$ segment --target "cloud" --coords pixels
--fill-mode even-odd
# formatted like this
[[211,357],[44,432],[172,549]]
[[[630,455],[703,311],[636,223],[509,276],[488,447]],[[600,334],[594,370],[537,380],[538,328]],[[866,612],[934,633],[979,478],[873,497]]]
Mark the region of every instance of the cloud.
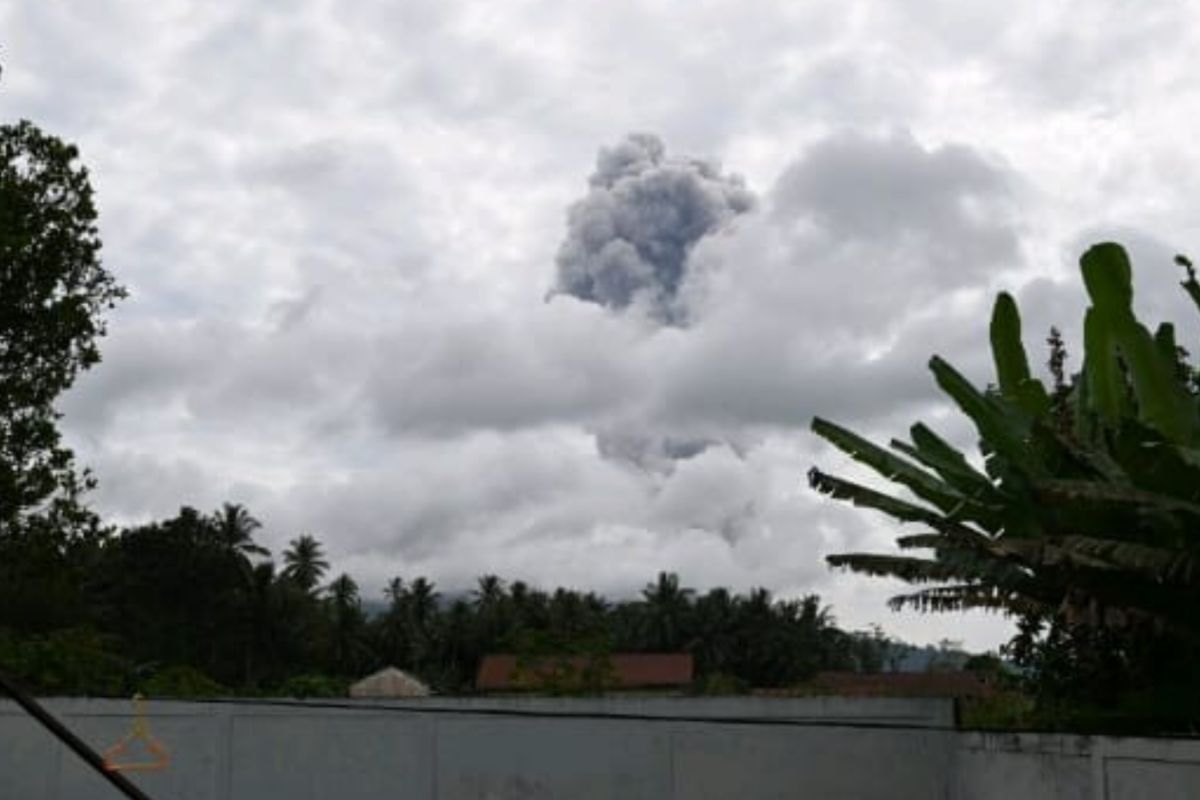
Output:
[[663,379],[655,385],[652,414],[656,420],[699,426],[804,426],[812,415],[833,409],[864,422],[931,402],[933,396],[924,363],[934,351],[972,368],[978,362],[991,295],[982,288],[1002,268],[1021,261],[1017,243],[1023,222],[1010,173],[967,145],[924,146],[907,133],[869,136],[850,131],[831,134],[811,144],[783,172],[757,212],[747,215],[731,233],[703,241],[693,253],[688,282],[681,290],[698,322],[676,341],[669,356],[659,355]]
[[668,474],[674,470],[677,462],[694,458],[702,454],[716,442],[710,439],[681,437],[674,435],[664,435],[656,431],[637,430],[627,427],[616,426],[595,431],[596,451],[602,458],[624,462],[643,470]]
[[[315,230],[320,243],[369,261],[358,270],[307,273],[207,318],[122,315],[105,347],[106,363],[68,396],[68,420],[95,450],[104,488],[98,499],[120,519],[167,514],[184,502],[207,508],[227,498],[248,504],[267,525],[263,538],[277,550],[298,533],[313,532],[325,539],[340,568],[355,571],[370,592],[393,574],[427,572],[452,587],[485,570],[546,582],[583,580],[599,589],[631,592],[659,568],[682,569],[695,584],[767,585],[809,591],[833,584],[820,556],[852,547],[886,544],[869,519],[816,497],[803,486],[803,472],[821,452],[804,430],[815,413],[875,430],[919,416],[937,401],[924,361],[936,349],[973,374],[985,374],[985,293],[966,289],[1003,258],[1019,224],[1006,172],[969,147],[924,145],[910,135],[840,132],[804,146],[761,200],[698,237],[683,249],[671,309],[688,311],[687,326],[568,295],[545,304],[531,280],[518,300],[489,304],[468,280],[447,280],[431,238],[412,238],[428,266],[395,283],[380,262],[389,248],[357,250],[354,225],[385,226],[353,188],[384,192],[390,182],[363,178],[374,155],[317,144],[239,159],[236,175],[288,213],[262,219],[259,229],[276,246]],[[636,149],[602,155],[594,181],[605,192],[664,168],[666,151]],[[826,161],[853,185],[878,187],[865,212],[850,207]],[[686,183],[722,179],[689,163],[674,168]],[[335,238],[320,232],[325,223],[347,229]],[[996,211],[984,221],[971,213],[978,206]],[[647,242],[668,235],[650,225]]]
[[[313,531],[372,592],[391,574],[425,572],[453,590],[484,570],[611,591],[634,591],[659,569],[679,569],[687,582],[822,592],[849,625],[878,619],[929,639],[956,620],[887,615],[881,601],[894,587],[825,570],[823,553],[888,546],[888,522],[814,497],[802,484],[806,467],[839,465],[805,430],[814,413],[885,438],[921,417],[969,446],[975,435],[941,400],[924,364],[937,351],[981,383],[991,376],[985,324],[995,290],[1017,291],[1031,360],[1043,363],[1045,327],[1060,323],[1078,365],[1079,250],[1097,236],[1134,243],[1138,309],[1148,321],[1194,319],[1168,256],[1193,250],[1200,169],[1185,124],[1195,106],[1196,11],[1179,5],[1152,10],[1110,2],[1048,11],[1030,0],[1000,9],[926,0],[902,8],[875,0],[839,6],[715,0],[687,8],[625,0],[582,6],[533,0],[497,10],[483,0],[354,3],[354,8],[297,0],[283,13],[258,7],[214,8],[180,0],[99,0],[79,14],[59,2],[0,4],[7,44],[0,98],[7,118],[29,117],[80,145],[98,188],[105,261],[134,292],[113,318],[103,360],[62,402],[68,438],[101,480],[97,507],[119,520],[173,513],[180,503],[248,502],[274,544]],[[1200,341],[1200,328],[1180,330],[1181,343]]]
[[981,272],[1015,258],[1017,238],[1014,228],[1013,187],[1003,167],[992,163],[972,147],[958,143],[926,149],[906,130],[878,138],[849,131],[824,138],[810,147],[804,158],[785,170],[774,190],[774,213],[783,220],[812,220],[826,240],[896,248],[914,244],[923,248],[935,267],[954,271],[943,275],[955,284],[968,283]]
[[699,240],[727,225],[732,218],[751,209],[754,198],[737,175],[723,175],[717,164],[701,160],[668,157],[662,141],[650,134],[630,134],[620,145],[600,150],[587,197],[573,204],[568,214],[568,234],[557,255],[557,291],[619,311],[633,305],[642,307],[653,317],[671,325],[685,322],[688,311],[676,302],[681,284],[685,281],[689,254]]

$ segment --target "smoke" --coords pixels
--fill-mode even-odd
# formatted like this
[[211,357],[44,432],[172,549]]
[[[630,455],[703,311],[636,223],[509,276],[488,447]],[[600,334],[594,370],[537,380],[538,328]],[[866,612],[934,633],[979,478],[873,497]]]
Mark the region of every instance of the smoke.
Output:
[[686,276],[688,255],[695,244],[753,206],[754,198],[739,176],[721,173],[719,164],[711,161],[668,156],[661,141],[651,134],[632,134],[615,147],[601,149],[587,195],[569,208],[567,236],[557,255],[557,292],[618,310],[633,306],[644,308],[651,317],[665,324],[683,325],[688,315],[678,295]]
[[602,458],[629,464],[647,472],[662,474],[668,474],[673,471],[677,462],[693,458],[702,454],[716,442],[712,439],[692,437],[680,437],[654,434],[649,432],[618,428],[609,428],[596,431],[595,436],[597,451]]

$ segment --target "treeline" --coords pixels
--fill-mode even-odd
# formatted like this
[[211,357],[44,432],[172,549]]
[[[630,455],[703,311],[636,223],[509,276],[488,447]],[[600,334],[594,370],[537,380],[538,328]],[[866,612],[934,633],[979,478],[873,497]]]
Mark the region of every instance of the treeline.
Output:
[[364,598],[351,575],[331,576],[322,544],[311,535],[298,536],[282,553],[278,564],[254,538],[259,522],[243,507],[229,504],[209,515],[185,507],[174,518],[109,533],[64,537],[50,531],[0,538],[0,666],[36,691],[49,694],[127,695],[135,690],[164,695],[239,694],[323,695],[340,693],[348,682],[386,664],[407,669],[441,692],[470,692],[481,657],[491,651],[535,655],[690,651],[696,660],[698,692],[795,685],[823,669],[877,671],[886,660],[889,642],[879,634],[852,634],[839,629],[816,595],[781,601],[762,588],[741,596],[718,587],[700,595],[682,586],[674,574],[662,573],[634,600],[613,603],[593,593],[563,588],[547,591],[492,575],[481,576],[474,590],[446,597],[427,578],[393,578],[377,603]]

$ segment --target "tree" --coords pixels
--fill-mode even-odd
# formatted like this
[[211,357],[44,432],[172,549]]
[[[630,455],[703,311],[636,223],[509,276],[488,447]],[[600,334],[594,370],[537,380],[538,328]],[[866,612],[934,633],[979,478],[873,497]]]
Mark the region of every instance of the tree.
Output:
[[433,665],[439,596],[433,583],[422,576],[415,579],[410,586],[408,601],[408,618],[412,647],[413,665],[422,676],[428,675]]
[[[925,528],[897,539],[901,549],[931,551],[929,557],[868,553],[831,555],[831,565],[929,586],[892,599],[892,605],[940,611],[984,606],[1017,614],[1024,620],[1025,650],[1042,634],[1071,651],[1068,663],[1083,663],[1079,647],[1106,648],[1129,677],[1138,669],[1161,670],[1186,665],[1190,659],[1154,659],[1165,636],[1179,648],[1195,649],[1200,638],[1200,437],[1200,407],[1193,370],[1184,360],[1170,323],[1162,323],[1153,335],[1133,314],[1131,267],[1124,249],[1110,242],[1087,250],[1080,266],[1091,304],[1084,318],[1084,365],[1067,381],[1060,336],[1051,333],[1052,393],[1031,375],[1022,342],[1017,304],[1005,293],[996,298],[990,329],[997,383],[981,391],[936,355],[929,364],[938,384],[973,422],[979,434],[983,471],[923,423],[912,426],[910,441],[893,441],[888,450],[824,419],[813,419],[813,430],[841,450],[905,489],[912,498],[891,495],[812,469],[809,482],[823,493]],[[1200,307],[1200,286],[1189,261],[1180,259],[1188,274],[1182,286]],[[1067,682],[1084,689],[1100,682],[1079,679]]]
[[389,601],[387,610],[377,621],[377,636],[380,647],[380,653],[389,664],[410,666],[411,648],[408,618],[409,594],[402,577],[392,577],[382,592]]
[[186,506],[173,519],[127,529],[106,543],[88,585],[95,614],[106,629],[122,637],[132,654],[144,662],[193,665],[222,682],[234,683],[244,674],[245,630],[249,615],[246,609],[248,589],[246,576],[217,541],[212,518]]
[[355,674],[367,665],[371,655],[362,637],[365,621],[357,583],[347,574],[342,574],[329,585],[326,606],[331,625],[332,665],[338,674]]
[[647,584],[642,593],[645,611],[646,643],[649,648],[667,652],[679,650],[684,645],[686,633],[685,628],[689,621],[693,589],[681,588],[678,576],[673,573],[660,572],[655,583]]
[[76,473],[71,451],[62,445],[54,402],[78,375],[101,360],[96,340],[106,333],[102,315],[126,294],[99,261],[100,240],[88,171],[78,163],[77,149],[25,122],[0,126],[0,535],[21,528],[29,515],[48,517],[60,528],[76,527],[90,520],[77,503],[80,493],[91,485],[89,475]]
[[253,539],[253,532],[261,527],[261,523],[250,514],[248,510],[239,504],[225,503],[215,516],[215,529],[222,546],[241,560],[246,560],[250,555],[261,556],[269,556],[269,550],[255,543]]
[[245,593],[244,634],[244,664],[242,680],[244,684],[253,687],[258,685],[260,677],[273,667],[284,635],[282,626],[286,622],[273,562],[267,561],[255,565],[252,569],[249,584]]
[[698,643],[694,651],[697,661],[698,670],[705,673],[724,673],[729,672],[736,653],[737,617],[738,606],[735,599],[726,588],[713,588],[696,600],[695,609]]
[[283,575],[305,592],[313,592],[330,566],[325,559],[322,545],[315,537],[305,534],[289,542],[289,548],[283,552],[284,567]]
[[[1200,405],[1179,370],[1173,327],[1165,322],[1153,337],[1133,316],[1130,266],[1123,250],[1115,245],[1098,245],[1082,257],[1083,274],[1093,304],[1085,319],[1085,365],[1068,390],[1073,426],[1064,434],[1043,384],[1029,375],[1015,302],[1003,293],[996,302],[991,329],[999,386],[980,392],[936,355],[930,365],[940,385],[978,427],[985,464],[984,473],[922,423],[913,426],[911,443],[893,441],[893,453],[818,417],[812,428],[840,449],[908,489],[919,502],[883,494],[813,469],[809,480],[822,492],[934,530],[900,538],[901,548],[933,550],[932,559],[859,553],[832,557],[832,565],[919,582],[952,582],[895,599],[895,604],[939,610],[976,606],[1055,613],[1107,625],[1143,619],[1200,632],[1195,600],[1200,598],[1200,540],[1192,534],[1200,520]],[[1184,285],[1200,300],[1200,286],[1191,277]]]

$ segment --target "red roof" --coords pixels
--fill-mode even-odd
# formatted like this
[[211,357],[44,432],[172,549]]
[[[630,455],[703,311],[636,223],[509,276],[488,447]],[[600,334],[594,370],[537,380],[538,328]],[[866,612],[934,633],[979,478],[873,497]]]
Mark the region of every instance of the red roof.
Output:
[[476,689],[482,691],[537,689],[556,671],[566,667],[571,674],[577,676],[589,668],[604,668],[608,673],[605,683],[609,688],[620,689],[649,688],[679,688],[692,683],[694,666],[692,655],[685,653],[654,653],[650,654],[614,654],[599,663],[582,656],[532,658],[519,665],[517,656],[504,654],[485,656],[480,666],[476,682]]

